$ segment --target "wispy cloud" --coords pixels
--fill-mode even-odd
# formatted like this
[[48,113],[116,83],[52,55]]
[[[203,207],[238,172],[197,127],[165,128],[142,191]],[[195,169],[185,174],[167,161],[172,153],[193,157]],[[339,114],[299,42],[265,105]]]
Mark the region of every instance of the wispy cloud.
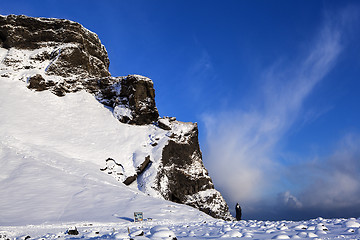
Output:
[[284,175],[287,175],[287,180],[301,186],[301,190],[297,194],[297,198],[288,191],[279,194],[277,201],[272,208],[276,211],[270,212],[265,206],[260,206],[261,210],[267,212],[268,217],[278,218],[290,216],[294,219],[314,218],[319,216],[331,218],[338,217],[356,217],[360,215],[360,152],[360,134],[348,133],[334,147],[332,152],[327,156],[320,158],[315,156],[313,159],[290,166],[284,170]]
[[[216,185],[222,192],[232,207],[236,201],[242,202],[245,207],[251,208],[254,202],[268,202],[271,198],[276,203],[276,192],[281,189],[274,184],[289,180],[284,177],[289,168],[283,165],[274,157],[279,146],[279,142],[298,119],[303,110],[303,103],[307,98],[335,65],[344,47],[343,36],[344,28],[350,23],[344,18],[348,12],[342,12],[325,19],[322,27],[309,49],[303,56],[294,56],[293,61],[278,63],[263,72],[263,87],[256,102],[261,102],[250,110],[236,110],[218,113],[210,113],[204,114],[203,120],[205,124],[207,133],[207,142],[205,154],[205,162]],[[310,195],[304,192],[300,201],[289,192],[285,192],[280,196],[286,205],[299,208],[303,206],[302,200],[311,205]],[[337,172],[338,181],[348,185],[349,193],[353,193],[352,189],[357,187],[347,176]]]

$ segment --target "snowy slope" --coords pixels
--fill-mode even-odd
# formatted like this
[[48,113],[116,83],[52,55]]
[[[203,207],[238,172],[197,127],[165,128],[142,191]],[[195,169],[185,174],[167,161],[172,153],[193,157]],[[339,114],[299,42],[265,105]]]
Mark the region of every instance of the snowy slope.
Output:
[[[148,199],[139,190],[156,198],[163,198],[162,193],[154,187],[157,183],[157,174],[162,165],[162,153],[170,138],[179,137],[178,141],[186,143],[185,132],[193,128],[193,124],[170,123],[177,126],[172,130],[164,130],[155,125],[136,126],[122,123],[117,120],[116,112],[100,103],[95,97],[84,90],[58,97],[49,91],[35,91],[28,88],[28,79],[35,74],[41,74],[47,80],[62,82],[65,78],[46,74],[46,69],[55,61],[36,61],[36,56],[52,53],[51,47],[32,50],[6,49],[0,48],[0,113],[0,165],[2,172],[0,179],[0,194],[7,197],[0,198],[0,224],[31,224],[47,222],[58,222],[74,220],[102,220],[116,219],[118,214],[130,214],[137,209],[130,207],[138,197],[140,202],[151,202],[154,207],[150,212],[153,218],[164,213],[154,206],[160,204],[166,206],[170,204],[163,201]],[[129,177],[134,176],[147,157],[152,164],[127,188],[122,182]],[[189,166],[188,173],[196,176],[205,174],[199,165]],[[184,206],[180,208],[190,212],[192,217],[184,216],[183,219],[204,215]],[[219,194],[216,190],[209,190],[211,195]],[[220,205],[214,204],[210,208],[217,210]],[[162,189],[166,190],[166,183],[160,182]],[[24,67],[31,65],[31,69]]]
[[[79,24],[68,20],[33,18],[22,16],[0,16],[0,33],[4,36],[0,40],[0,121],[0,195],[6,197],[0,198],[0,223],[13,225],[31,223],[96,220],[101,222],[135,210],[128,207],[133,204],[140,205],[133,200],[138,198],[140,202],[154,202],[153,206],[170,204],[158,199],[166,199],[192,206],[218,218],[231,219],[226,202],[214,186],[203,164],[198,141],[197,125],[192,123],[184,123],[171,119],[163,118],[162,126],[155,103],[155,92],[151,79],[137,75],[130,75],[126,77],[111,77],[108,68],[107,52],[96,35],[90,32]],[[179,208],[191,212],[190,217],[186,213],[183,219],[191,219],[205,216],[190,208],[182,206]],[[152,208],[149,212],[155,217],[163,214],[158,208]]]
[[[125,157],[131,159],[147,155],[156,156],[158,150],[164,142],[158,144],[159,148],[150,147],[151,138],[159,136],[166,142],[165,131],[151,125],[136,127],[120,123],[113,117],[112,112],[97,102],[93,96],[84,92],[73,93],[60,98],[49,92],[34,92],[26,88],[26,82],[1,77],[0,94],[0,164],[2,172],[0,180],[0,224],[31,224],[47,222],[54,222],[88,220],[106,221],[117,220],[116,216],[131,217],[132,212],[141,210],[141,206],[149,204],[153,207],[148,209],[148,216],[155,218],[167,212],[160,210],[177,204],[151,198],[138,191],[136,186],[129,188],[111,176],[100,171],[106,164],[105,160],[110,157],[122,162],[125,168],[134,169],[134,166],[127,166]],[[181,218],[205,217],[201,213],[185,206],[178,206],[186,214]]]
[[[148,204],[154,206],[148,212],[149,216],[156,218],[165,212],[160,210],[174,204],[151,198],[138,191],[138,188],[145,189],[155,197],[159,194],[145,184],[150,181],[143,181],[139,187],[136,181],[129,188],[107,173],[101,171],[107,164],[106,160],[110,157],[123,165],[125,175],[134,174],[138,165],[149,155],[152,159],[161,159],[161,151],[167,141],[167,132],[153,125],[135,126],[120,123],[113,115],[112,111],[102,105],[91,95],[83,91],[72,93],[60,98],[48,91],[36,92],[27,88],[26,77],[35,73],[43,73],[48,65],[37,65],[34,69],[27,70],[20,67],[25,65],[30,56],[40,52],[0,49],[1,59],[6,57],[18,60],[20,72],[13,65],[11,69],[1,64],[0,79],[0,165],[2,172],[0,179],[0,211],[0,224],[32,224],[57,221],[92,220],[102,221],[117,220],[118,216],[131,217],[132,212],[141,210],[141,206]],[[181,211],[193,213],[191,218],[204,215],[186,206],[180,206]],[[152,169],[156,169],[157,162],[153,160],[153,166],[142,178],[155,178]],[[150,145],[156,140],[157,146]]]

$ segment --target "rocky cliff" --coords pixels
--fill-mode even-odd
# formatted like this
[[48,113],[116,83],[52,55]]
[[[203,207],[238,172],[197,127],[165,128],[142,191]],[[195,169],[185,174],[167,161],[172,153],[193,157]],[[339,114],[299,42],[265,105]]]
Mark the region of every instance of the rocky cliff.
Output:
[[[203,164],[198,139],[198,129],[196,124],[180,122],[173,118],[160,118],[155,102],[155,91],[151,79],[138,75],[130,75],[123,77],[112,77],[108,71],[109,63],[107,52],[96,34],[89,31],[79,24],[68,20],[56,19],[34,18],[23,16],[0,16],[0,43],[2,56],[0,68],[0,77],[23,81],[26,87],[35,93],[41,91],[49,91],[60,97],[81,91],[85,91],[94,96],[99,102],[111,110],[114,116],[123,124],[135,127],[147,126],[157,134],[149,135],[149,141],[143,146],[145,150],[136,150],[130,158],[110,156],[106,159],[98,159],[104,164],[100,170],[112,176],[130,187],[134,187],[150,195],[172,201],[192,206],[216,218],[232,219],[226,203],[220,193],[215,190],[211,179]],[[140,143],[131,143],[135,145]]]

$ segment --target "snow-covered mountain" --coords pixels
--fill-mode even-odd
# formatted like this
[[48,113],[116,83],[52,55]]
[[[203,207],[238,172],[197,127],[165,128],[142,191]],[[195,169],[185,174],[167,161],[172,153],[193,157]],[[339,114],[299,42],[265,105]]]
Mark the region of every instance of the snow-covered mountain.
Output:
[[172,117],[159,118],[155,102],[155,92],[151,78],[135,75],[112,77],[108,70],[109,62],[106,50],[96,35],[77,23],[67,20],[38,18],[10,15],[0,17],[0,170],[0,224],[23,224],[49,222],[78,221],[107,221],[131,216],[132,211],[141,211],[141,205],[153,205],[146,214],[154,218],[163,214],[173,215],[184,220],[206,219],[210,218],[188,206],[163,201],[167,200],[192,206],[216,218],[232,219],[226,203],[220,193],[216,190],[203,164],[198,139],[198,129],[196,123],[183,123]]

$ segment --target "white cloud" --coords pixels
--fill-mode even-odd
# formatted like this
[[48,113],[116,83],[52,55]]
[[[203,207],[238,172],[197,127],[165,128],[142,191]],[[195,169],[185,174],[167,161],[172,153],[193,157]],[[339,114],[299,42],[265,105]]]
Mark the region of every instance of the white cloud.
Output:
[[322,209],[333,209],[345,207],[350,207],[355,205],[360,206],[360,148],[360,136],[352,134],[347,134],[338,144],[332,154],[328,157],[320,161],[317,160],[298,166],[298,170],[301,173],[292,180],[303,182],[301,172],[306,171],[309,177],[308,181],[312,184],[308,184],[299,195],[302,201],[308,207],[314,207]]
[[281,205],[291,209],[298,209],[302,207],[303,205],[297,198],[290,193],[290,191],[285,191],[287,192],[280,193],[278,196],[278,200]]
[[[277,150],[279,142],[298,118],[302,110],[303,103],[316,86],[334,66],[343,48],[342,41],[342,31],[344,21],[334,21],[338,19],[332,15],[332,19],[328,18],[309,48],[309,52],[303,56],[294,58],[294,62],[280,63],[264,72],[264,86],[261,90],[260,98],[254,100],[261,103],[249,111],[237,110],[218,113],[210,113],[204,114],[203,120],[206,126],[207,140],[205,155],[205,164],[216,185],[224,195],[231,207],[238,201],[250,207],[255,200],[269,202],[270,197],[276,198],[276,192],[280,188],[274,185],[284,178],[283,172],[287,172],[287,167],[281,165],[274,155]],[[288,192],[287,203],[299,208],[303,204]],[[342,175],[336,177],[351,189],[354,183]]]

